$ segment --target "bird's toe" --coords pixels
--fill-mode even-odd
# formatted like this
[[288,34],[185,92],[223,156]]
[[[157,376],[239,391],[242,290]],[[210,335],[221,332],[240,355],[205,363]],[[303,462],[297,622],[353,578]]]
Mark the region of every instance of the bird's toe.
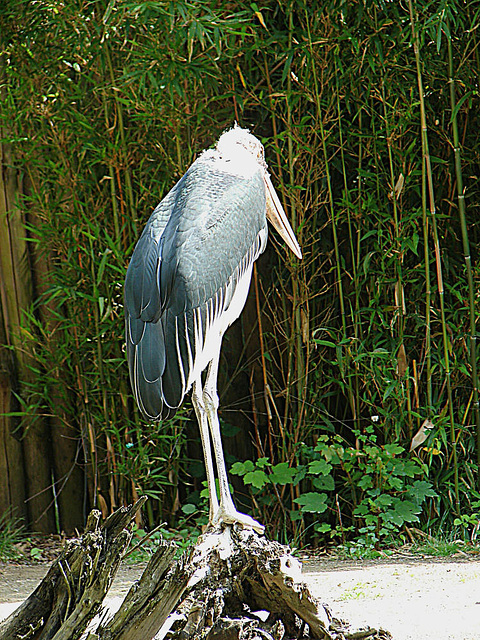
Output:
[[261,524],[251,517],[236,510],[227,510],[221,507],[220,507],[216,514],[212,525],[215,526],[222,523],[229,525],[237,523],[247,528],[251,528],[259,534],[263,534],[265,527]]

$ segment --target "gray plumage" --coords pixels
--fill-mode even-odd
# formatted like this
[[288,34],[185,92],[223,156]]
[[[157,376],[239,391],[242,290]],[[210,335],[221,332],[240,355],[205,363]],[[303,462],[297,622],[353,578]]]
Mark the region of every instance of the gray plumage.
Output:
[[132,386],[141,411],[148,420],[172,417],[192,384],[191,371],[199,344],[195,337],[195,317],[199,315],[203,342],[209,315],[223,313],[228,309],[235,288],[248,265],[254,262],[264,249],[267,237],[266,196],[261,166],[249,176],[228,173],[228,162],[220,162],[217,152],[205,152],[189,169],[153,212],[134,251],[127,273],[125,291],[127,352]]

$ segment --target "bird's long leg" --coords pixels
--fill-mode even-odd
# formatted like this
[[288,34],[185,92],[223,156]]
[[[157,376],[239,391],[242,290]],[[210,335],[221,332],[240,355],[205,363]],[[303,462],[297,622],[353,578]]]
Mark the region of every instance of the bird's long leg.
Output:
[[220,428],[217,411],[219,403],[217,391],[217,380],[219,357],[219,353],[210,363],[207,373],[203,390],[203,398],[213,443],[213,447],[219,482],[220,500],[220,505],[217,514],[212,523],[223,522],[230,524],[234,522],[239,522],[254,529],[259,533],[263,533],[265,527],[249,516],[241,513],[236,510],[230,491],[222,445]]
[[209,522],[213,523],[219,511],[219,505],[216,490],[215,481],[215,477],[210,440],[208,421],[206,410],[204,404],[203,395],[201,391],[201,382],[194,382],[192,386],[192,401],[198,421],[201,437],[206,469],[207,484],[209,495]]

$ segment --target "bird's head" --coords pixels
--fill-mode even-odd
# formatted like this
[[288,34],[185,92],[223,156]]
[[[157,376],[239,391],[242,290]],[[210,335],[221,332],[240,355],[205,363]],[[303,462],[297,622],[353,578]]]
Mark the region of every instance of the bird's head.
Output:
[[[235,124],[233,128],[222,134],[216,145],[216,151],[224,161],[245,165],[251,164],[253,158],[265,171],[267,168],[264,157],[264,148],[260,141],[247,130],[242,128]],[[254,164],[252,169],[256,169]]]
[[242,128],[235,124],[233,128],[223,134],[218,140],[215,151],[222,161],[229,164],[229,171],[237,175],[249,176],[258,171],[259,165],[262,170],[266,193],[266,214],[268,219],[277,230],[282,238],[297,257],[301,259],[302,255],[300,247],[280,201],[271,182],[264,156],[264,148],[260,141],[247,130]]

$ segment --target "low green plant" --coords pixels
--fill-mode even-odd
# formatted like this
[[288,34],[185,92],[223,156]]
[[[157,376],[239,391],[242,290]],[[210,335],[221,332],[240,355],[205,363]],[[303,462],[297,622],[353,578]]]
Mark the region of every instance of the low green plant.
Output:
[[468,539],[473,544],[475,544],[480,536],[480,500],[474,500],[471,504],[472,510],[468,513],[461,513],[458,517],[454,519],[454,526],[459,527],[462,532],[464,538]]
[[30,559],[39,562],[43,560],[42,550],[38,547],[34,547],[30,549]]
[[[428,470],[420,460],[409,457],[403,447],[397,444],[378,445],[372,427],[365,433],[355,432],[357,446],[348,445],[340,436],[321,435],[313,447],[303,445],[298,464],[290,467],[287,463],[272,464],[266,457],[256,461],[236,462],[231,469],[231,473],[241,476],[245,485],[250,487],[256,503],[264,507],[266,522],[270,521],[267,512],[272,502],[272,494],[279,500],[283,494],[282,505],[287,509],[286,494],[295,496],[290,501],[289,515],[292,521],[303,520],[313,531],[317,541],[336,539],[344,544],[354,535],[363,555],[366,549],[377,549],[378,545],[393,542],[405,525],[420,522],[420,517],[427,500],[438,497],[427,477]],[[291,487],[290,493],[283,490],[287,486]]]
[[19,519],[7,513],[5,513],[0,516],[0,561],[3,561],[15,558],[21,555],[15,545],[21,542],[23,534],[23,527]]
[[464,552],[466,548],[465,543],[461,540],[450,540],[443,538],[434,538],[432,537],[420,544],[416,545],[412,548],[412,553],[422,555],[426,555],[438,557],[449,557],[459,552]]
[[366,560],[379,558],[388,555],[388,551],[380,550],[376,549],[375,544],[371,541],[368,540],[360,536],[355,540],[351,540],[340,545],[336,548],[336,552],[340,558],[345,559]]

